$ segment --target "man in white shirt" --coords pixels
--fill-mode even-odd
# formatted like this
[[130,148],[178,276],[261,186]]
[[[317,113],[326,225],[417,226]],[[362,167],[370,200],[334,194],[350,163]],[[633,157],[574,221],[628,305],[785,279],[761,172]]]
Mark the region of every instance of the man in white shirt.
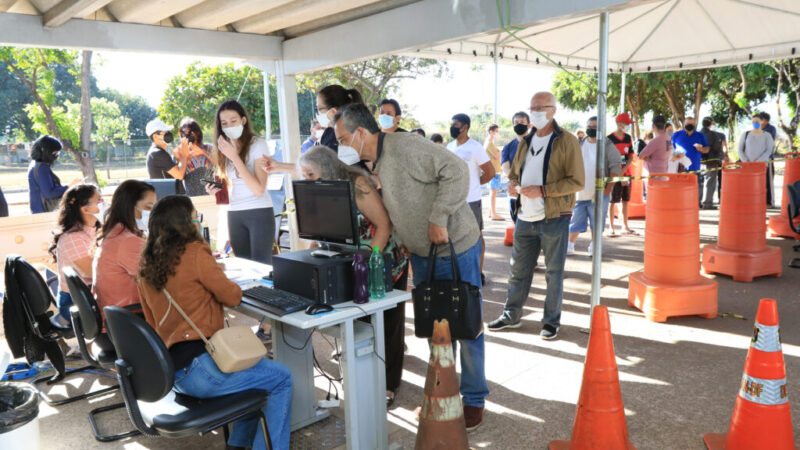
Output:
[[482,234],[483,228],[481,197],[482,197],[481,185],[486,184],[494,178],[495,174],[494,166],[480,143],[469,137],[470,119],[466,114],[457,114],[452,117],[450,134],[453,139],[446,147],[466,162],[469,170],[470,186],[466,200],[475,215],[481,234],[481,244],[482,248],[480,261],[481,277],[482,284],[485,284],[485,276],[482,269],[485,251],[485,242]]

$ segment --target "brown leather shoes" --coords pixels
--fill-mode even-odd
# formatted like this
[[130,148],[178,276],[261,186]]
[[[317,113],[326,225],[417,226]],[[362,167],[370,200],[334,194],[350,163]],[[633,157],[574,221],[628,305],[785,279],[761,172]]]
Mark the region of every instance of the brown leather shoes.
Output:
[[484,410],[484,407],[480,407],[470,406],[465,405],[463,408],[467,431],[471,431],[479,427],[482,422],[482,418]]

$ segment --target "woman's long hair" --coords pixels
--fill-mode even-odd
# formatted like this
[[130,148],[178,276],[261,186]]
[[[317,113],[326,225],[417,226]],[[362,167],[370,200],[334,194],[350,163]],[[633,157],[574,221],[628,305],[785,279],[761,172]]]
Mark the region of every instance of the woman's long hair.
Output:
[[235,100],[227,100],[221,104],[217,111],[215,119],[214,138],[212,156],[213,164],[218,168],[221,177],[225,178],[227,175],[227,167],[229,160],[218,150],[218,141],[221,135],[225,139],[231,141],[223,134],[220,116],[221,111],[234,111],[241,117],[246,119],[242,133],[238,140],[238,146],[239,156],[246,165],[250,149],[255,137],[252,126],[252,121],[241,104]]
[[[57,245],[59,240],[64,234],[78,230],[83,224],[83,216],[81,210],[82,207],[86,206],[98,190],[96,186],[88,184],[78,184],[69,188],[62,197],[58,212],[57,227],[54,231],[53,240],[48,250],[54,262],[57,262]],[[99,222],[94,226],[99,229]]]
[[51,165],[56,160],[58,152],[62,149],[62,145],[59,140],[49,135],[41,136],[32,144],[30,154],[31,159],[46,164]]
[[203,238],[191,218],[191,214],[194,209],[191,199],[187,196],[177,195],[171,195],[165,197],[157,202],[151,211],[148,229],[149,233],[140,262],[139,276],[156,289],[160,290],[164,288],[169,277],[175,275],[175,268],[178,264],[188,244],[196,241],[203,242]]
[[376,187],[370,175],[363,169],[345,164],[340,160],[335,152],[327,146],[318,145],[311,148],[298,159],[298,165],[303,166],[312,166],[317,168],[320,173],[320,179],[325,180],[342,180],[355,182],[359,177],[363,177],[374,187]]
[[142,200],[147,192],[155,192],[154,186],[138,180],[126,180],[118,186],[113,195],[110,207],[104,219],[101,231],[97,237],[99,243],[103,238],[108,236],[117,224],[121,224],[124,228],[142,238],[143,234],[138,228],[136,223],[135,208],[136,203]]
[[318,92],[318,96],[322,97],[324,104],[329,108],[340,108],[351,103],[364,103],[363,97],[357,89],[347,89],[340,85],[330,85],[323,88]]

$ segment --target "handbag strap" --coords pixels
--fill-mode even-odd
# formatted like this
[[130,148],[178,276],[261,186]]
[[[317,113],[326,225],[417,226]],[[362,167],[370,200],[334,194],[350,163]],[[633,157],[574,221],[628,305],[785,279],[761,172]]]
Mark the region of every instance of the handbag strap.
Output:
[[[450,248],[451,264],[451,272],[453,281],[461,282],[461,278],[460,269],[457,263],[457,254],[455,253],[454,246],[451,239],[448,239],[448,243]],[[427,283],[433,281],[433,277],[436,261],[437,248],[436,244],[431,243],[428,260],[428,266]]]
[[[212,351],[216,351],[213,345],[204,335],[178,304],[172,297],[166,289],[162,289],[162,291],[168,299],[170,306],[174,306],[175,308],[188,323],[203,341],[207,347],[210,347]],[[166,319],[169,313],[170,309],[169,307],[166,312],[162,318],[159,322],[160,327]]]

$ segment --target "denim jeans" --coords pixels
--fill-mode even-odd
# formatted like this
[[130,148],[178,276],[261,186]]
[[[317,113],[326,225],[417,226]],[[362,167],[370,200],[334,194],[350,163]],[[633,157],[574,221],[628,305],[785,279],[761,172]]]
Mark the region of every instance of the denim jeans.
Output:
[[[199,398],[210,398],[238,392],[249,389],[258,389],[268,392],[268,402],[263,411],[267,421],[273,448],[283,450],[288,449],[290,440],[290,414],[293,382],[290,370],[282,364],[265,358],[251,368],[233,373],[224,373],[219,370],[216,364],[208,353],[204,353],[192,361],[186,368],[177,370],[175,374],[174,390],[179,393]],[[251,447],[255,450],[266,449],[257,416],[237,420],[233,425],[228,445],[242,447]]]
[[57,300],[57,304],[59,313],[67,322],[71,324],[70,308],[73,304],[70,293],[59,290]]
[[[587,231],[587,220],[589,225],[589,229],[593,232],[595,219],[594,204],[593,200],[587,200],[583,201],[577,201],[573,210],[573,214],[569,226],[569,233],[577,232],[582,233]],[[610,202],[610,195],[603,195],[603,204],[602,227],[604,227]]]
[[547,286],[544,311],[542,323],[558,328],[560,323],[563,288],[563,278],[566,255],[570,216],[561,217],[533,222],[518,220],[515,229],[511,263],[511,276],[509,283],[508,295],[503,316],[508,322],[517,323],[521,319],[523,307],[528,297],[538,256],[542,251],[545,256],[546,273],[545,277]]
[[[461,369],[460,392],[463,397],[463,403],[467,406],[483,407],[485,398],[489,393],[485,375],[485,358],[484,335],[482,332],[479,337],[473,340],[462,340],[460,354],[458,352],[457,342],[453,341],[454,353],[460,355],[461,362]],[[462,280],[476,286],[481,287],[480,265],[481,244],[480,239],[477,243],[463,253],[457,255],[457,260]],[[427,256],[412,254],[410,259],[412,266],[415,286],[424,282],[427,276],[428,260]],[[433,278],[439,280],[452,280],[451,265],[451,256],[436,259],[436,264]]]

